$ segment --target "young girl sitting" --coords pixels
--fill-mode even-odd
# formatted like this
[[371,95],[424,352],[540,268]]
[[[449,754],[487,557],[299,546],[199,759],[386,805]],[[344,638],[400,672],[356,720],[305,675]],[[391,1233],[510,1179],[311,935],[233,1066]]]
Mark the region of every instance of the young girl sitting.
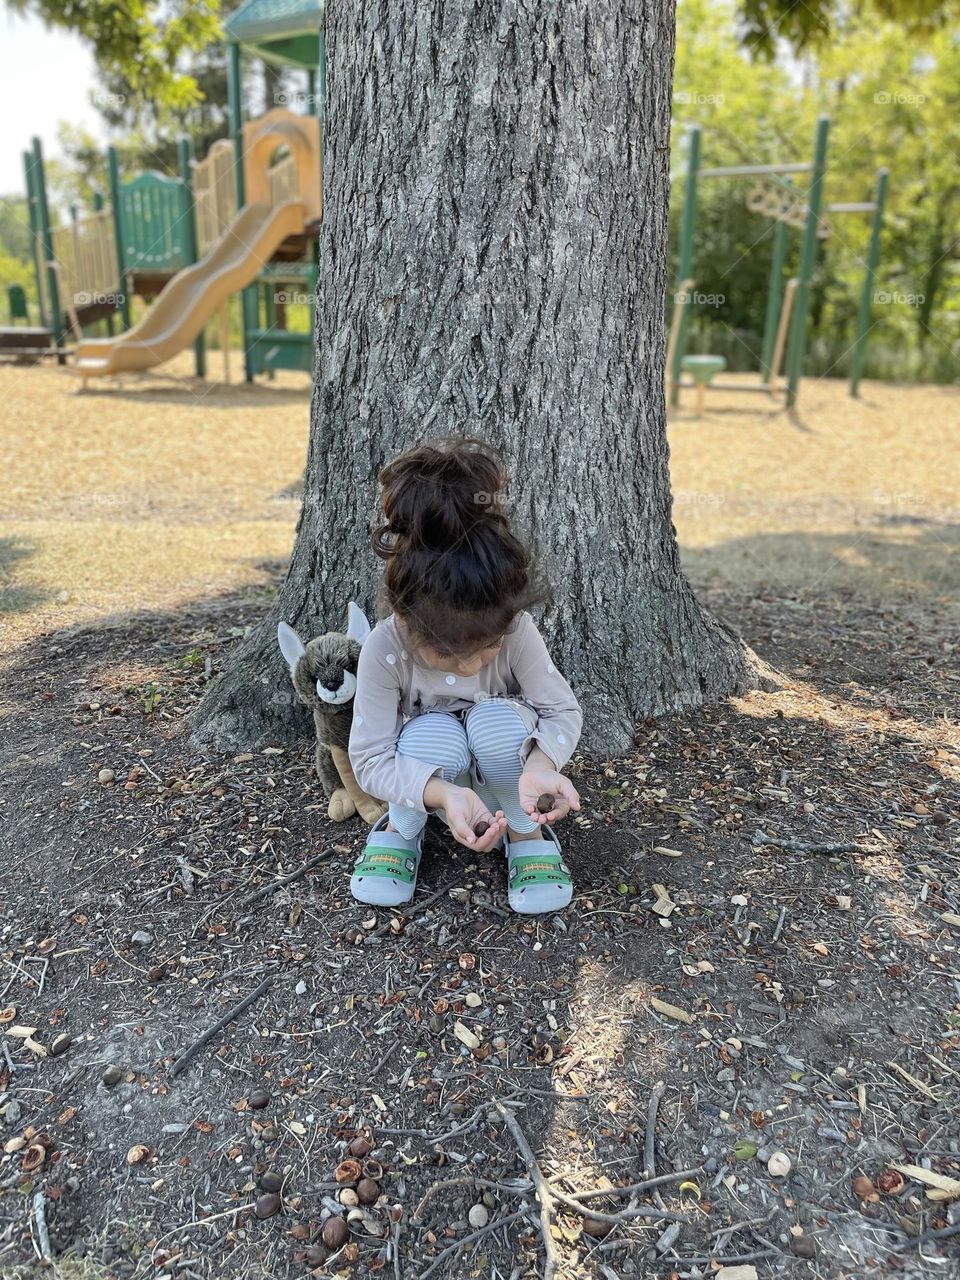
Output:
[[362,790],[390,803],[388,813],[373,827],[352,875],[351,892],[360,902],[393,907],[413,898],[426,816],[437,811],[460,843],[481,853],[502,842],[508,859],[509,905],[520,913],[552,912],[567,906],[572,896],[572,881],[551,824],[581,806],[576,789],[561,772],[579,739],[583,717],[570,687],[554,665],[526,608],[540,598],[531,584],[529,553],[511,531],[501,496],[507,479],[499,455],[478,441],[452,441],[419,446],[394,459],[380,474],[385,524],[373,531],[372,548],[386,561],[385,594],[390,614],[366,637],[359,660],[349,756]]

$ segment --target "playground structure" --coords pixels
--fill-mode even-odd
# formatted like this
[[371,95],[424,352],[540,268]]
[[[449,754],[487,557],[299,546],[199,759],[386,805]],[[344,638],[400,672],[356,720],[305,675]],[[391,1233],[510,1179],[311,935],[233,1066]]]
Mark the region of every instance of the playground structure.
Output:
[[[830,237],[830,216],[870,213],[872,221],[851,364],[850,395],[857,397],[865,358],[888,180],[887,169],[878,171],[874,197],[870,201],[824,204],[823,195],[830,119],[823,115],[817,121],[812,162],[753,164],[708,168],[700,166],[702,129],[695,125],[689,133],[675,293],[668,340],[666,375],[670,403],[677,406],[682,388],[695,387],[698,410],[703,406],[705,391],[745,391],[784,396],[788,409],[796,404],[806,347],[806,327],[819,242]],[[759,382],[713,383],[713,377],[726,366],[719,356],[688,357],[686,347],[690,303],[695,293],[694,252],[698,184],[701,179],[753,177],[757,182],[746,198],[747,209],[775,220],[765,311]],[[798,276],[783,280],[790,228],[802,230]],[[792,175],[808,175],[809,187],[802,193],[793,186]]]
[[[40,142],[36,137],[24,163],[42,329],[12,328],[0,332],[0,354],[54,355],[84,379],[146,369],[165,362],[192,343],[197,377],[206,377],[205,326],[218,315],[225,380],[229,380],[227,300],[240,292],[245,378],[285,368],[312,372],[318,235],[322,209],[322,126],[326,79],[321,0],[248,0],[227,21],[230,137],[215,142],[204,159],[195,161],[187,138],[178,143],[178,176],[147,172],[122,181],[117,149],[108,148],[109,201],[98,195],[92,212],[52,226]],[[259,119],[243,120],[242,49],[274,64],[297,67],[307,72],[306,114],[275,106]],[[306,333],[286,328],[287,289],[307,302],[311,319]],[[150,304],[139,322],[131,327],[131,299],[137,295]],[[84,331],[105,320],[109,337],[91,337]],[[114,320],[119,314],[123,331],[114,335]]]

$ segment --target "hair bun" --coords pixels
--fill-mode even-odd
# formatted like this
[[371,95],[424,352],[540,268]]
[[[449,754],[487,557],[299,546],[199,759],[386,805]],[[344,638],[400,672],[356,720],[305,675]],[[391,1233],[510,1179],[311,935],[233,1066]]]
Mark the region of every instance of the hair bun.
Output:
[[401,551],[442,553],[485,529],[502,529],[507,525],[502,499],[507,477],[497,452],[480,440],[455,439],[437,444],[426,444],[402,454],[381,471],[382,501],[386,522],[373,534],[373,547],[385,559]]

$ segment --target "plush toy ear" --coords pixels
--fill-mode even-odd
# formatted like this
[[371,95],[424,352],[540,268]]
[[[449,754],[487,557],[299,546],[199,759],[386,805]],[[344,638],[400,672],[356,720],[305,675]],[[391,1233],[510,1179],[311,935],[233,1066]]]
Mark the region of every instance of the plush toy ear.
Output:
[[281,652],[292,672],[300,659],[306,652],[304,644],[294,629],[287,624],[281,621],[278,626],[277,637]]
[[363,612],[352,600],[348,606],[348,621],[347,636],[362,645],[371,631],[370,625]]

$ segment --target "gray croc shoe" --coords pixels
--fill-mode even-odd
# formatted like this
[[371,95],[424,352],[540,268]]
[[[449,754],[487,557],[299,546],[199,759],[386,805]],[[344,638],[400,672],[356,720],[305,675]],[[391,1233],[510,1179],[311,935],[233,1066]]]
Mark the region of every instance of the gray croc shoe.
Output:
[[504,835],[504,845],[508,861],[509,904],[512,910],[521,914],[536,914],[560,911],[568,906],[573,894],[572,878],[569,869],[562,858],[561,849],[557,836],[549,825],[543,825],[543,841],[511,841]]
[[411,901],[415,891],[422,844],[422,832],[412,840],[404,837],[397,832],[386,831],[389,816],[385,814],[370,830],[365,846],[356,863],[351,878],[350,887],[353,897],[363,903],[376,906],[395,907]]

